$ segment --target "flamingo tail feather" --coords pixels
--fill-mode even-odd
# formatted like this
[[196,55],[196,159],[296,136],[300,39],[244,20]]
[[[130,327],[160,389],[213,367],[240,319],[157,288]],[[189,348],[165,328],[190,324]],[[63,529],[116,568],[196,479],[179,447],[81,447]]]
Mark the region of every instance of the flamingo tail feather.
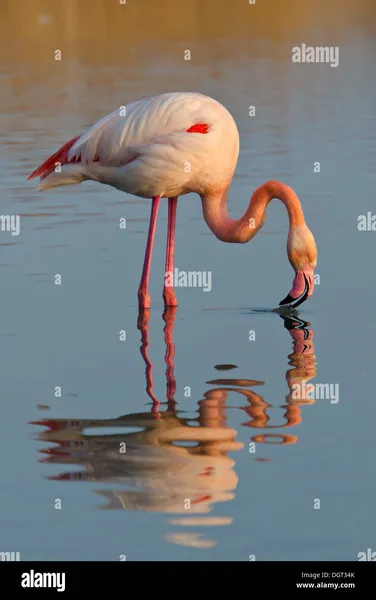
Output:
[[61,171],[53,171],[49,174],[45,176],[41,177],[40,183],[37,187],[37,191],[42,191],[56,187],[67,185],[73,185],[78,184],[87,179],[83,171],[83,167],[80,165],[67,165],[63,167]]

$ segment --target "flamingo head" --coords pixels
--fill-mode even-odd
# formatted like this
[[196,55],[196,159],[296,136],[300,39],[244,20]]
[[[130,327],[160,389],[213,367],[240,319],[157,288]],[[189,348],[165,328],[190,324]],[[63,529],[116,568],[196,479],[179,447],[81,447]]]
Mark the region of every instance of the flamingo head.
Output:
[[313,235],[305,223],[304,225],[291,228],[289,234],[287,244],[287,250],[289,261],[295,271],[295,275],[292,288],[286,298],[280,302],[280,306],[284,306],[289,305],[289,307],[294,308],[301,304],[314,293],[314,272],[317,262],[317,249]]

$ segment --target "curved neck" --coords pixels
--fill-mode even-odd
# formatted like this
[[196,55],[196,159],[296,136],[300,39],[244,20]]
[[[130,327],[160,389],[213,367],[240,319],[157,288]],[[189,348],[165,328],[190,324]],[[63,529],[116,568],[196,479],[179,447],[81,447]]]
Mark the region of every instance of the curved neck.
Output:
[[290,229],[304,225],[305,221],[303,211],[299,200],[293,189],[281,182],[272,180],[265,183],[254,191],[245,214],[238,220],[231,219],[228,213],[227,202],[229,187],[223,191],[201,195],[204,219],[211,230],[221,241],[232,243],[244,243],[252,239],[264,224],[266,216],[266,208],[270,201],[275,198],[283,202],[288,212]]

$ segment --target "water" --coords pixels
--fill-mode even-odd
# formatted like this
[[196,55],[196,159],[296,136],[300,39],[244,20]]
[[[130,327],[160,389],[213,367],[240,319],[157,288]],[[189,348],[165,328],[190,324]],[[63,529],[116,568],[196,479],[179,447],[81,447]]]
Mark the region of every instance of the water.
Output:
[[[309,9],[296,0],[270,6],[208,2],[206,13],[198,2],[145,2],[142,9],[131,4],[109,8],[102,2],[63,2],[46,9],[42,2],[7,1],[1,32],[2,119],[1,214],[20,215],[20,236],[1,230],[2,315],[0,372],[3,394],[0,413],[1,473],[0,552],[20,552],[21,560],[181,560],[353,560],[369,547],[376,551],[375,501],[376,487],[372,463],[376,414],[373,387],[376,288],[373,277],[376,234],[357,230],[358,216],[374,210],[374,153],[376,148],[374,7],[372,2],[317,2]],[[265,227],[249,245],[223,244],[214,237],[203,220],[198,196],[183,196],[178,205],[176,265],[180,270],[212,272],[212,289],[177,288],[179,308],[163,314],[162,292],[168,203],[162,201],[153,256],[150,291],[153,303],[150,313],[138,321],[137,295],[149,218],[150,203],[94,183],[40,193],[26,177],[64,142],[116,107],[161,91],[200,91],[218,99],[230,109],[239,127],[241,152],[230,195],[229,211],[234,218],[243,215],[253,189],[270,178],[283,180],[297,191],[319,250],[317,271],[320,281],[312,298],[289,317],[271,312],[291,287],[293,273],[286,257],[287,216],[282,203],[271,202]],[[301,43],[340,47],[339,66],[291,63],[291,47]],[[320,398],[295,399],[293,385],[328,384]],[[54,49],[62,50],[62,61],[54,61]],[[127,218],[126,230],[119,229],[120,218]],[[186,48],[191,50],[191,61],[183,61]],[[249,117],[249,106],[256,106],[255,117]]]

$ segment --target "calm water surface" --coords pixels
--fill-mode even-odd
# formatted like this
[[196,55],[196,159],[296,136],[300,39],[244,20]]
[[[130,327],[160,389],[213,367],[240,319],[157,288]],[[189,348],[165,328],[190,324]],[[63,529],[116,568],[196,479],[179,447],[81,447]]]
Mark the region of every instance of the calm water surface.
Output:
[[[47,11],[43,2],[6,2],[1,39],[2,119],[1,215],[21,215],[20,236],[0,231],[1,319],[0,335],[2,399],[0,411],[1,474],[0,551],[20,551],[22,560],[118,560],[122,554],[129,560],[245,560],[353,560],[369,547],[376,551],[374,443],[376,412],[374,393],[375,286],[374,267],[376,232],[358,232],[357,216],[374,211],[376,128],[375,8],[371,2],[324,2],[305,9],[296,1],[257,6],[236,2],[229,8],[210,1],[204,11],[199,2],[145,2],[142,9],[134,6],[104,8],[104,2],[55,2]],[[283,180],[297,191],[319,250],[318,283],[313,296],[295,315],[283,316],[270,312],[291,288],[293,272],[286,258],[287,214],[279,201],[270,204],[265,227],[249,245],[219,243],[203,222],[200,199],[192,194],[181,198],[178,208],[176,266],[183,271],[211,271],[213,289],[177,288],[179,307],[163,315],[162,293],[167,217],[166,200],[160,210],[151,275],[152,310],[138,323],[137,295],[149,219],[150,203],[94,183],[40,192],[26,179],[30,172],[66,141],[121,104],[166,91],[198,91],[216,97],[232,111],[240,133],[241,152],[230,195],[229,211],[235,219],[244,213],[253,189],[270,178]],[[291,48],[301,44],[340,46],[339,66],[291,63]],[[339,398],[293,399],[293,384],[306,382],[338,385]],[[62,61],[54,61],[55,49],[62,50]],[[127,218],[126,230],[118,228],[120,218]],[[191,61],[184,61],[184,50],[191,49]],[[256,106],[255,117],[249,117],[249,106]]]

